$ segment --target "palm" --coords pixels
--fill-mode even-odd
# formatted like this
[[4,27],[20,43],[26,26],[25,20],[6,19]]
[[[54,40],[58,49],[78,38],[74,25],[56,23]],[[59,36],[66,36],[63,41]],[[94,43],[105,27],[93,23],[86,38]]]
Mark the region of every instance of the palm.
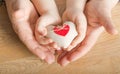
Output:
[[81,41],[82,43],[83,38],[84,39],[86,32],[87,27],[87,23],[84,13],[78,10],[80,9],[76,8],[72,8],[70,9],[66,9],[66,10],[63,15],[63,20],[65,21],[69,21],[73,22],[76,26],[76,31],[77,29],[78,34],[74,39],[70,45],[67,49],[68,50],[70,50],[77,46]]
[[113,24],[111,16],[111,7],[114,5],[112,5],[108,2],[100,0],[92,0],[90,1],[86,4],[86,6],[85,13],[88,20],[88,23],[92,26],[98,26],[102,25],[106,30],[108,33],[113,34],[117,34],[117,30],[116,30],[114,25]]
[[103,27],[99,26],[96,27],[88,26],[87,30],[87,34],[85,38],[82,42],[83,43],[81,43],[77,46],[75,46],[77,47],[71,50],[73,51],[68,52],[64,52],[64,51],[59,55],[58,59],[58,63],[62,65],[63,66],[67,65],[67,64],[80,58],[85,55],[89,50],[90,52],[90,50],[93,46],[100,35],[103,31]]
[[[68,64],[72,61],[74,61],[85,55],[92,47],[95,43],[100,34],[102,33],[104,29],[105,28],[109,33],[113,34],[117,33],[113,25],[111,17],[111,4],[109,4],[109,2],[105,0],[89,0],[89,1],[86,5],[85,9],[85,13],[88,21],[87,33],[86,36],[82,42],[75,48],[71,51],[69,52],[61,53],[61,54],[58,59],[58,63],[59,63],[64,66]],[[116,6],[114,5],[116,4],[112,5],[112,6]],[[103,27],[101,26],[104,26],[104,28]]]
[[[77,45],[74,49],[71,50],[73,51],[67,52],[63,51],[59,56],[58,59],[58,63],[64,66],[65,64],[66,66],[69,62],[74,61],[85,55],[89,50],[90,52],[91,47],[92,48],[100,34],[102,33],[103,29],[103,27],[98,24],[99,22],[100,21],[95,19],[99,19],[98,18],[97,14],[99,14],[93,11],[95,11],[94,7],[93,9],[91,5],[90,7],[88,3],[86,9],[89,14],[87,16],[89,22],[88,23],[86,36],[82,42]],[[91,10],[87,10],[90,8],[91,6]],[[94,25],[96,26],[93,26]]]
[[6,3],[8,11],[9,16],[13,25],[13,27],[15,31],[23,43],[28,47],[30,51],[42,59],[46,60],[48,63],[52,63],[53,62],[55,58],[54,56],[54,52],[49,51],[49,49],[51,49],[50,47],[46,46],[38,45],[40,44],[36,41],[34,32],[35,24],[38,18],[38,16],[37,12],[32,4],[29,0],[26,1],[22,0],[13,0],[9,1],[6,1]]
[[[90,25],[95,26],[100,25],[100,20],[102,16],[101,17],[101,13],[102,9],[101,12],[99,8],[101,7],[98,8],[98,6],[96,6],[96,4],[90,1],[90,2],[87,3],[86,6],[85,12],[89,23]],[[103,12],[102,11],[102,13],[103,13]]]

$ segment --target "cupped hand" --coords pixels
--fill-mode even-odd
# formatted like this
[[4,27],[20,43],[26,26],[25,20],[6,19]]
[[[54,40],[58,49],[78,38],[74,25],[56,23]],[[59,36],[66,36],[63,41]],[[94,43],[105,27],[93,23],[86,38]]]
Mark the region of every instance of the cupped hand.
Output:
[[37,11],[40,16],[37,21],[35,29],[35,34],[36,38],[39,43],[39,44],[46,45],[52,45],[50,46],[56,49],[60,49],[60,47],[58,47],[57,43],[53,42],[54,41],[50,38],[46,37],[47,33],[47,26],[52,25],[58,25],[61,21],[61,19],[59,15],[57,7],[54,0],[31,0],[33,3]]
[[87,32],[87,33],[84,40],[80,43],[79,44],[76,48],[72,49],[72,51],[68,52],[67,51],[63,51],[59,56],[58,59],[58,63],[63,66],[64,66],[70,63],[71,62],[76,60],[80,58],[86,54],[93,46],[102,32],[103,32],[104,28],[105,28],[108,33],[113,34],[117,34],[117,31],[114,26],[112,20],[111,15],[111,11],[114,6],[115,6],[118,1],[119,0],[110,0],[112,1],[104,0],[89,0],[87,4],[86,5],[85,10],[85,14],[87,18],[88,23]]
[[72,62],[79,59],[80,58],[90,51],[90,50],[93,46],[102,32],[103,32],[104,28],[102,26],[98,26],[94,27],[89,25],[87,29],[87,33],[84,40],[80,43],[73,49],[71,50],[73,51],[65,51],[61,52],[61,53],[58,58],[57,60],[58,62],[61,66],[65,66],[71,62]]
[[49,45],[55,49],[56,50],[60,50],[60,47],[56,44],[58,43],[56,43],[50,38],[46,37],[47,33],[47,26],[52,25],[58,25],[61,21],[61,20],[58,14],[56,15],[55,16],[54,12],[48,12],[43,14],[38,18],[35,29],[35,34],[36,38],[39,43],[40,44],[45,45]]
[[6,4],[9,16],[12,23],[12,25],[14,29],[14,30],[17,34],[22,42],[27,46],[29,50],[43,60],[44,60],[48,63],[51,63],[55,61],[54,51],[51,51],[52,48],[48,46],[39,45],[39,44],[35,38],[35,34],[34,33],[36,21],[38,18],[39,17],[35,9],[33,4],[32,4],[30,0],[6,0]]
[[113,7],[117,4],[118,0],[89,0],[89,1],[86,5],[85,13],[87,17],[88,23],[93,26],[100,26],[100,25],[104,27],[107,32],[111,34],[117,34],[117,30],[116,30],[113,22],[112,21],[111,11]]
[[63,20],[63,22],[70,21],[74,23],[76,27],[76,29],[78,33],[78,34],[74,39],[68,48],[64,50],[66,50],[69,51],[75,47],[84,39],[86,34],[87,24],[86,18],[83,12],[84,11],[82,11],[78,8],[67,8],[63,14],[62,18]]

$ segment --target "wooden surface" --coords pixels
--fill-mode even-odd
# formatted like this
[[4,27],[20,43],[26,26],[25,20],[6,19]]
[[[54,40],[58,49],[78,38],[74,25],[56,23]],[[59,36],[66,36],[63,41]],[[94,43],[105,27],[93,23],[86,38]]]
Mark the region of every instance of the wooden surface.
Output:
[[[43,61],[42,61],[31,53],[27,49],[18,38],[16,34],[15,34],[13,30],[7,14],[6,9],[3,5],[1,8],[0,6],[0,74],[120,74],[120,35],[111,36],[105,32],[101,35],[95,46],[94,46],[90,52],[80,59],[72,63],[65,67],[62,67],[60,66],[56,63],[54,63],[50,65],[47,64]],[[120,33],[120,2],[113,10],[112,15],[113,13],[113,20],[116,26]],[[57,3],[61,14],[64,9],[65,1],[63,0],[62,0],[58,3],[57,1]]]

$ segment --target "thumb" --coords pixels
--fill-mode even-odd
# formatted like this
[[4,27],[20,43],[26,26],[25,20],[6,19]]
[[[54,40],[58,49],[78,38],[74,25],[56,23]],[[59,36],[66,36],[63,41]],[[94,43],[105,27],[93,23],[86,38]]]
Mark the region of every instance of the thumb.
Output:
[[47,27],[46,23],[47,25],[46,21],[47,22],[45,18],[44,17],[40,17],[37,21],[36,25],[36,29],[34,29],[38,32],[37,33],[43,36],[47,35],[47,32],[46,25]]
[[61,22],[60,18],[57,18],[47,14],[45,15],[43,15],[38,19],[36,29],[40,34],[44,36],[47,35],[47,28],[45,28],[49,25],[55,25]]
[[115,27],[112,20],[111,16],[108,14],[103,16],[102,16],[100,20],[100,24],[102,24],[107,32],[110,34],[114,34],[113,35],[118,33],[118,32]]

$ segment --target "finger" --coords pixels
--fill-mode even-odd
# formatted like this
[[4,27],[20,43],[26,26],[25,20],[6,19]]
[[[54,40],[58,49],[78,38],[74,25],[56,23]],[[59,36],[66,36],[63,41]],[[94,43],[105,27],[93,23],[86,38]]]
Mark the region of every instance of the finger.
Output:
[[82,42],[82,41],[85,37],[86,34],[87,24],[86,20],[84,16],[83,17],[81,16],[82,17],[78,17],[75,19],[76,25],[76,29],[78,33],[78,34],[75,38],[67,49],[69,51],[75,47],[81,42]]
[[54,57],[55,51],[56,50],[48,45],[43,46],[49,49],[46,51],[46,58],[44,59],[48,64],[52,64],[55,60],[55,55]]
[[35,33],[36,37],[36,41],[37,40],[39,44],[45,45],[53,42],[53,40],[44,36],[38,35],[40,34]]
[[85,55],[89,50],[90,52],[90,50],[95,43],[100,34],[102,33],[103,29],[104,28],[95,28],[97,29],[91,28],[89,26],[89,30],[87,32],[88,35],[86,37],[81,44],[80,44],[75,48],[74,49],[63,56],[61,58],[59,63],[64,65],[64,62],[66,66],[67,61],[66,63],[63,61],[66,61],[66,56],[67,58],[67,60],[71,62],[76,60],[80,58]]
[[[41,46],[37,43],[36,44],[34,48],[34,45],[31,40],[27,41],[26,39],[27,44],[26,42],[26,45],[30,50],[31,51],[35,54],[40,58],[43,60],[44,60],[49,64],[53,63],[55,60],[54,53],[56,52],[52,51],[52,48],[51,50],[50,48],[51,51],[48,51],[48,48],[45,48]],[[29,43],[30,43],[30,44],[29,45]]]
[[61,61],[64,56],[69,52],[67,51],[62,51],[62,50],[58,52],[59,56],[58,55],[57,62],[60,64],[62,64]]
[[61,50],[57,50],[55,54],[58,55],[59,55],[63,52],[62,48]]
[[51,43],[48,45],[52,47],[56,50],[61,50],[61,48],[56,44],[58,43],[52,42],[54,43]]
[[29,23],[23,22],[21,23],[20,23],[14,28],[17,29],[17,33],[22,42],[27,46],[29,50],[42,59],[45,59],[46,55],[46,53],[44,51],[48,50],[46,48],[39,45],[35,39],[32,31],[30,27]]
[[45,60],[48,64],[52,64],[55,60],[55,58],[54,54],[50,53],[48,53],[45,59]]
[[49,25],[55,25],[60,23],[62,21],[59,19],[54,18],[54,16],[49,14],[45,14],[47,15],[42,15],[38,20],[37,22],[36,31],[40,33],[39,34],[44,36],[47,35],[47,31],[46,27]]
[[69,60],[68,56],[71,56],[69,55],[75,51],[74,49],[77,49],[78,47],[78,46],[73,49],[73,50],[69,51],[60,51],[59,55],[57,59],[57,61],[61,66],[65,66],[71,62],[71,60]]
[[71,62],[67,59],[66,55],[59,63],[61,66],[65,66],[69,64]]
[[37,34],[39,34],[43,36],[47,35],[47,29],[45,28],[46,26],[45,21],[42,17],[38,19],[36,25],[37,25],[35,30]]
[[68,57],[70,61],[74,61],[80,58],[85,55],[89,50],[90,52],[90,50],[93,46],[102,32],[103,32],[103,27],[98,27],[94,28],[89,28],[88,32],[89,31],[87,34],[87,36],[80,45],[78,49],[71,53],[69,57],[68,55]]
[[102,24],[108,33],[113,34],[117,34],[118,32],[115,27],[112,21],[112,19],[110,15],[108,14],[104,15],[103,14],[100,18],[100,24]]
[[[28,9],[31,5],[32,6],[30,1],[28,0],[24,1],[26,0],[21,0],[17,1],[19,0],[15,1],[17,0],[11,0],[13,1],[6,0],[10,2],[7,2],[7,5],[9,6],[6,6],[11,8],[9,9],[8,9],[11,20],[14,25],[13,26],[13,27],[15,31],[18,35],[22,42],[27,46],[29,50],[40,58],[43,59],[45,59],[46,55],[45,51],[48,50],[46,48],[38,44],[34,37],[33,31],[32,30],[30,24],[27,19],[28,19],[30,13],[29,12],[31,11],[28,11],[27,17],[25,16],[25,12],[24,8],[28,7]],[[10,15],[15,14],[12,16]],[[17,9],[17,13],[16,11]],[[13,18],[15,19],[12,19]]]
[[61,22],[57,20],[57,21],[52,17],[50,15],[46,14],[47,15],[43,15],[38,19],[37,24],[35,31],[36,37],[40,44],[48,44],[53,42],[50,38],[44,37],[42,37],[47,35],[47,30],[46,26],[51,25],[58,24],[56,23]]
[[[26,29],[26,31],[24,30],[24,28],[21,26],[18,27],[20,30],[19,30],[18,34],[20,38],[26,46],[29,48],[30,51],[33,52],[36,55],[43,60],[47,57],[46,55],[49,54],[45,52],[48,51],[48,49],[38,44],[37,41],[35,39],[32,33],[32,31],[29,29],[29,26],[27,26],[27,24],[23,24],[26,25],[26,26],[23,27],[26,27],[25,29]],[[27,29],[28,28],[28,29]],[[24,32],[25,31],[25,32]],[[51,56],[50,57],[51,57]]]

